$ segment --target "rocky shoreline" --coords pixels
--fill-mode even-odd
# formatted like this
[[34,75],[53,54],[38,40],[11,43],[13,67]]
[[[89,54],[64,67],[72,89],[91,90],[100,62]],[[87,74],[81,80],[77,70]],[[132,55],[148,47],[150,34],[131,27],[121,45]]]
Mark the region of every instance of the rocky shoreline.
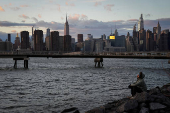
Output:
[[[157,87],[149,90],[147,92],[137,93],[134,97],[133,99],[128,98],[124,98],[107,104],[93,109],[86,112],[84,113],[170,113],[170,83],[161,87]],[[80,113],[78,109],[76,108],[69,108],[71,109],[67,109],[60,113]]]
[[160,88],[161,87],[158,87],[151,89],[146,92],[138,93],[135,95],[133,99],[128,98],[124,98],[120,100],[115,101],[111,103],[109,103],[103,106],[96,108],[93,109],[86,112],[84,113],[170,113],[170,83],[165,85]]

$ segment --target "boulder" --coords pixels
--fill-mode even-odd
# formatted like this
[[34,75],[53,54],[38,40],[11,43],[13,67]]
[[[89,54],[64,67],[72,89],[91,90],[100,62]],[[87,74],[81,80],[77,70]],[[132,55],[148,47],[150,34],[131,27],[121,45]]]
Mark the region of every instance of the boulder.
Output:
[[99,107],[93,109],[86,112],[84,113],[105,113],[105,107],[103,106]]
[[150,110],[154,110],[166,108],[166,106],[159,103],[150,103]]
[[136,93],[136,94],[133,99],[137,101],[138,102],[143,103],[141,102],[146,102],[148,100],[149,94],[147,92],[144,92],[140,93]]
[[67,109],[66,109],[61,112],[62,113],[81,113],[77,110],[79,109],[75,107]]
[[155,87],[157,88],[150,89],[148,93],[149,93],[149,95],[161,93],[161,89],[159,87]]
[[142,103],[139,105],[140,109],[141,109],[147,106],[146,103]]
[[149,113],[149,109],[144,107],[143,106],[139,112],[140,113]]
[[134,108],[138,107],[138,102],[135,100],[130,100],[117,107],[116,111],[119,113],[122,112],[127,111],[132,109],[136,109]]

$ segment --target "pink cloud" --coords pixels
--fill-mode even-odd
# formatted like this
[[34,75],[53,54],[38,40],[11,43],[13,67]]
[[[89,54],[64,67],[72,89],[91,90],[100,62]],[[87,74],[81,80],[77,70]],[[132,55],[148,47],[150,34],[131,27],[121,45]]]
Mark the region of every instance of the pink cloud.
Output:
[[69,15],[69,19],[75,20],[79,20],[80,16],[80,14],[75,14],[72,16],[73,15]]
[[28,5],[20,5],[20,7],[28,7]]
[[94,6],[98,7],[96,6],[101,5],[101,2],[95,2]]
[[138,21],[138,19],[128,19],[130,20],[126,20],[129,21]]
[[11,4],[13,3],[9,3],[9,6],[13,5]]
[[41,16],[42,15],[38,14],[38,17],[41,18]]
[[83,14],[79,15],[81,14],[75,14],[72,16],[73,15],[69,15],[69,19],[72,20],[87,20],[89,18],[85,15]]
[[16,30],[12,30],[11,32],[16,33]]
[[29,19],[29,17],[23,14],[18,16],[25,19]]
[[5,11],[1,6],[0,7],[0,11]]
[[124,22],[124,20],[114,20],[111,22]]
[[67,0],[65,3],[66,6],[76,6],[74,5],[76,4],[72,3],[67,2],[70,0]]
[[104,6],[104,10],[105,9],[108,11],[112,11],[112,6],[113,8],[114,4],[108,4]]

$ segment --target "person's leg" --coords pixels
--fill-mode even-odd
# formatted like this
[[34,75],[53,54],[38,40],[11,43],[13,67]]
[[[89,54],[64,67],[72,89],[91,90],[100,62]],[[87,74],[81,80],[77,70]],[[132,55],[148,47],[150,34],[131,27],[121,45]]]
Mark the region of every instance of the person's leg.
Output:
[[136,88],[136,92],[139,93],[143,92],[141,88],[137,87]]
[[130,89],[131,87],[131,93],[133,97],[136,93],[136,86],[131,86]]

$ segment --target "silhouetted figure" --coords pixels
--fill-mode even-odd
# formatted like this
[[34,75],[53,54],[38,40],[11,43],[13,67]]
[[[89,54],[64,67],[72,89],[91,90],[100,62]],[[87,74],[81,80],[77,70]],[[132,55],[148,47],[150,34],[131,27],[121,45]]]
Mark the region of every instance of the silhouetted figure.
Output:
[[147,87],[144,81],[144,78],[145,76],[141,71],[138,76],[137,74],[137,81],[135,83],[131,84],[128,86],[131,90],[132,98],[133,98],[136,93],[140,93],[146,91],[147,91]]

